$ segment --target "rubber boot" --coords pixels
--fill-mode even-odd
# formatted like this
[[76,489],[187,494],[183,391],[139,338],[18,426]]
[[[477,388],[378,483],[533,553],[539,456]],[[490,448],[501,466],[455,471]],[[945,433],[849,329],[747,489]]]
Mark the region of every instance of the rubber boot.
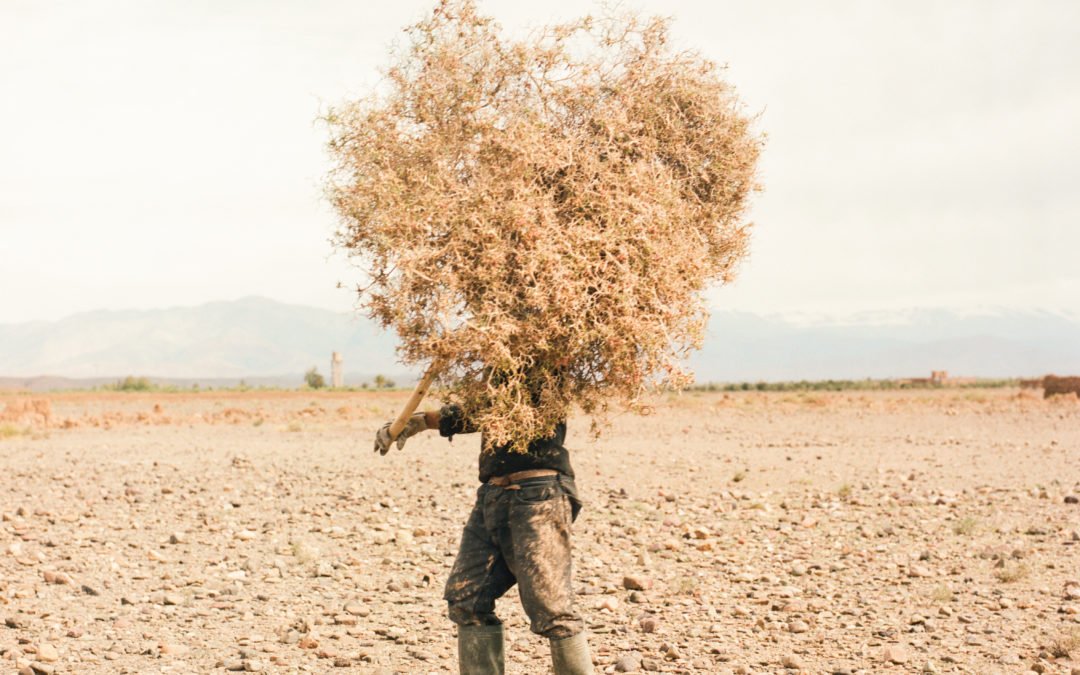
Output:
[[566,638],[550,640],[553,670],[554,675],[592,675],[594,671],[586,636],[585,632],[583,631],[573,636]]
[[504,634],[502,625],[485,625],[479,626],[467,625],[458,627],[458,640],[459,672],[463,675],[504,675]]

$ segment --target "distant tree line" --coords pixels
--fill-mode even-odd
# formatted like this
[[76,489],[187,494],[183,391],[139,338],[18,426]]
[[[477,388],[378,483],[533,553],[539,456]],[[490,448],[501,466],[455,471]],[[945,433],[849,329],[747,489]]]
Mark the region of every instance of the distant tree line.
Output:
[[[853,391],[876,390],[929,389],[951,388],[947,385],[925,381],[906,381],[889,379],[839,380],[830,380],[802,381],[717,383],[713,382],[688,387],[688,391],[724,391],[728,392],[745,391],[766,391],[779,392],[802,391]],[[993,388],[1019,386],[1019,379],[987,379],[959,385],[962,388]]]

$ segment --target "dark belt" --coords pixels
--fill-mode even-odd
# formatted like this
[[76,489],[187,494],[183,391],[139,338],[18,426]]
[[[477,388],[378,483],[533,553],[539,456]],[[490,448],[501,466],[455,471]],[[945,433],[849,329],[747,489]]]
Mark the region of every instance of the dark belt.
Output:
[[493,477],[489,478],[488,483],[506,489],[520,489],[521,486],[516,484],[521,481],[534,478],[554,476],[558,475],[557,471],[550,469],[534,469],[521,471],[502,476]]

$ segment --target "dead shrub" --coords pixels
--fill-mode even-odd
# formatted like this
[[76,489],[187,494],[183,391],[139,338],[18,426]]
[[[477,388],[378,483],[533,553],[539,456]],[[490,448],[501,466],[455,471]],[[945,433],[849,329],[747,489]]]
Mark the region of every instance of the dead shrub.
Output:
[[691,378],[680,361],[701,342],[707,316],[703,292],[710,283],[730,281],[746,250],[750,224],[744,220],[762,142],[716,65],[692,51],[677,51],[668,44],[668,20],[620,14],[546,27],[521,40],[510,40],[468,0],[445,0],[423,21],[407,29],[407,45],[395,55],[379,93],[334,107],[326,114],[333,167],[326,181],[326,195],[340,218],[334,244],[353,258],[368,278],[359,291],[362,308],[400,337],[399,355],[405,364],[440,363],[438,383],[496,443],[512,442],[520,450],[531,439],[547,433],[578,404],[587,412],[603,412],[611,401],[641,410],[643,396],[661,383],[684,386]]
[[1048,398],[1055,395],[1066,395],[1071,393],[1080,396],[1080,377],[1074,376],[1060,377],[1053,375],[1048,375],[1043,378],[1042,385],[1044,398]]

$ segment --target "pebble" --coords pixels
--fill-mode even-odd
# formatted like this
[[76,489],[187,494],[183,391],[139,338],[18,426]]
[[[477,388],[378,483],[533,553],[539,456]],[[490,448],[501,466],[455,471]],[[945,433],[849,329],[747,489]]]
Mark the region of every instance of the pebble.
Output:
[[657,630],[658,623],[656,618],[652,616],[644,616],[639,622],[639,629],[644,633],[653,633]]
[[42,643],[37,646],[37,652],[36,656],[37,660],[45,662],[55,662],[59,660],[59,653],[55,647],[48,643]]
[[909,660],[909,656],[906,650],[900,646],[890,646],[885,648],[883,655],[884,660],[887,662],[897,664],[904,664]]
[[175,592],[165,592],[162,598],[162,604],[175,606],[184,604],[184,597],[182,594]]
[[344,607],[344,611],[349,614],[354,616],[365,617],[370,615],[370,610],[368,607],[357,602],[347,602]]
[[631,652],[620,656],[615,662],[615,668],[616,672],[624,672],[629,673],[638,672],[641,667],[641,654],[638,652]]
[[788,624],[788,630],[793,633],[804,633],[809,630],[809,626],[806,621],[799,620],[795,620]]
[[188,653],[191,649],[187,646],[175,643],[168,643],[164,642],[159,644],[160,653],[164,656],[182,656]]
[[624,576],[623,581],[624,589],[642,591],[650,590],[653,585],[653,581],[650,577],[639,575],[628,574]]
[[781,664],[785,669],[801,670],[803,667],[802,660],[797,656],[793,654],[789,654],[782,657]]

